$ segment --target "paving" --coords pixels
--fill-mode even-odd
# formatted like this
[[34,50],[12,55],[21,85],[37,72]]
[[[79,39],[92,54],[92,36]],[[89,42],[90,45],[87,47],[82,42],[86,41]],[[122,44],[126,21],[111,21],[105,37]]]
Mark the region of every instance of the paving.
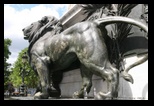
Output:
[[67,98],[54,98],[50,97],[47,99],[35,99],[31,96],[23,97],[12,97],[14,96],[10,97],[4,98],[4,100],[95,100],[93,98],[81,99]]

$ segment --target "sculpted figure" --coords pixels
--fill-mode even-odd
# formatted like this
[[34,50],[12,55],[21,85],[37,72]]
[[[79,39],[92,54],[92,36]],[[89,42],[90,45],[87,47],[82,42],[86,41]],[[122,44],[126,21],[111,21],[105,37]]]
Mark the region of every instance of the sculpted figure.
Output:
[[[31,32],[25,32],[28,33],[31,35],[28,40],[29,40],[29,44],[30,42],[28,49],[29,62],[31,66],[36,73],[37,74],[38,74],[35,67],[34,68],[34,64],[31,63],[31,58],[30,51],[33,45],[38,39],[44,35],[44,33],[46,33],[46,31],[50,31],[50,36],[57,34],[63,31],[63,28],[61,24],[58,20],[58,19],[53,16],[43,16],[45,17],[41,17],[43,18],[37,22],[32,23],[36,25],[33,26],[33,30],[29,31]],[[59,84],[62,78],[60,77],[62,77],[62,73],[58,72],[55,73],[49,76],[52,78],[52,75],[58,74],[59,75],[58,78],[54,77],[53,78],[52,80],[56,80],[54,85],[53,84],[52,82],[52,85],[58,90],[60,96],[60,92],[61,92],[59,87],[56,83],[58,83]],[[41,87],[39,82],[36,92],[37,92],[41,91]],[[46,37],[44,36],[43,39],[46,39],[47,35]]]
[[[107,17],[98,19],[93,21],[90,21],[80,22],[72,26],[58,34],[53,35],[51,30],[46,30],[42,31],[44,32],[38,40],[36,40],[34,44],[29,48],[29,52],[28,54],[30,58],[31,56],[30,62],[31,66],[36,70],[40,79],[40,83],[42,88],[42,91],[36,94],[35,94],[34,98],[36,98],[47,99],[50,95],[52,78],[51,80],[50,75],[54,72],[66,69],[70,67],[75,61],[79,61],[80,63],[79,68],[80,66],[81,75],[83,80],[81,88],[78,92],[75,92],[73,97],[76,98],[83,98],[84,94],[84,89],[86,89],[87,93],[89,93],[92,85],[92,78],[93,74],[97,75],[104,79],[108,82],[109,88],[107,93],[99,92],[96,95],[95,99],[115,98],[118,96],[119,76],[119,70],[112,66],[108,58],[108,53],[104,39],[105,36],[107,36],[105,26],[109,24],[120,22],[122,22],[138,26],[147,32],[148,32],[148,27],[146,26],[142,23],[129,18],[116,16],[110,16],[112,17]],[[24,38],[28,40],[31,39],[29,38],[34,39],[37,34],[38,31],[43,27],[43,23],[37,22],[35,22],[28,26],[23,29],[24,37]],[[99,29],[100,25],[104,31]]]

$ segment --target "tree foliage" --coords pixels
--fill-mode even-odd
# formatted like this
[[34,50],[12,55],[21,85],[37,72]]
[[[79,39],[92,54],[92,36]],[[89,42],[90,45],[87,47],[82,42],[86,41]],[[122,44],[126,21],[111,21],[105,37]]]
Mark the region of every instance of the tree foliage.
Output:
[[4,39],[4,58],[8,59],[10,54],[12,53],[9,51],[9,46],[11,45],[12,41],[11,40],[7,38],[8,39]]
[[9,55],[11,55],[11,52],[9,50],[9,46],[11,45],[12,41],[11,40],[7,38],[8,39],[4,39],[4,87],[9,81],[9,77],[10,73],[9,68],[11,64],[6,61],[9,59]]
[[24,83],[25,83],[27,87],[32,88],[36,87],[37,85],[37,80],[38,82],[37,76],[33,70],[31,68],[28,62],[28,60],[25,64],[25,68],[24,65],[22,62],[22,56],[23,56],[26,51],[27,53],[27,48],[23,49],[19,54],[18,57],[13,66],[11,75],[10,76],[11,81],[15,87],[19,87],[22,83],[22,75],[21,77],[23,69],[25,69],[24,78]]

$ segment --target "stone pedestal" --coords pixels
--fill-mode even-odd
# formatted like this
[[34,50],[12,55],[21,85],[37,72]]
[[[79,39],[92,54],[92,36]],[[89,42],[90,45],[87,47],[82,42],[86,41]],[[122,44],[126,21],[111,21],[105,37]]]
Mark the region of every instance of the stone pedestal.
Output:
[[[121,76],[120,79],[120,85],[119,90],[118,99],[123,100],[147,100],[148,98],[148,61],[146,61],[146,62],[133,68],[129,71],[129,75],[130,73],[134,79],[134,84],[130,84],[132,83],[125,81]],[[77,70],[68,71],[70,72],[65,72],[63,76],[63,79],[60,85],[62,97],[72,97],[72,95],[74,92],[79,90],[81,86],[82,82],[82,81],[79,69],[75,69]],[[96,89],[96,93],[100,91],[102,91],[106,92],[107,90],[107,85],[106,81],[104,81],[99,77],[95,75],[94,75],[92,79],[93,79],[92,84],[93,82],[93,85],[89,94],[88,93],[88,98],[93,98],[94,96],[94,86]],[[127,61],[130,63],[131,65],[131,61]],[[134,59],[136,59],[135,57]]]

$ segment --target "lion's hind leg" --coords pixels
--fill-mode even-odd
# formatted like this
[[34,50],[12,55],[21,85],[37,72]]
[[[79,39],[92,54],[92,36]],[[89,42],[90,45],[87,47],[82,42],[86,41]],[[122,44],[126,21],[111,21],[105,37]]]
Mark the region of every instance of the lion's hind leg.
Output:
[[108,89],[107,93],[101,92],[101,91],[97,93],[95,97],[93,98],[98,99],[109,99],[116,98],[118,96],[118,92],[119,78],[119,73],[117,69],[113,67],[112,66],[110,63],[106,63],[105,67],[104,65],[101,66],[93,63],[89,63],[88,61],[88,63],[84,62],[85,66],[89,67],[90,68],[92,73],[96,75],[101,77],[101,78],[106,80],[108,84]]
[[[119,82],[119,71],[110,64],[110,62],[107,62],[106,66],[104,70],[100,71],[100,75],[103,79],[103,76],[106,80],[108,84],[108,92],[106,93],[100,92],[96,95],[95,99],[114,99],[118,97]],[[104,73],[106,74],[103,74]]]

